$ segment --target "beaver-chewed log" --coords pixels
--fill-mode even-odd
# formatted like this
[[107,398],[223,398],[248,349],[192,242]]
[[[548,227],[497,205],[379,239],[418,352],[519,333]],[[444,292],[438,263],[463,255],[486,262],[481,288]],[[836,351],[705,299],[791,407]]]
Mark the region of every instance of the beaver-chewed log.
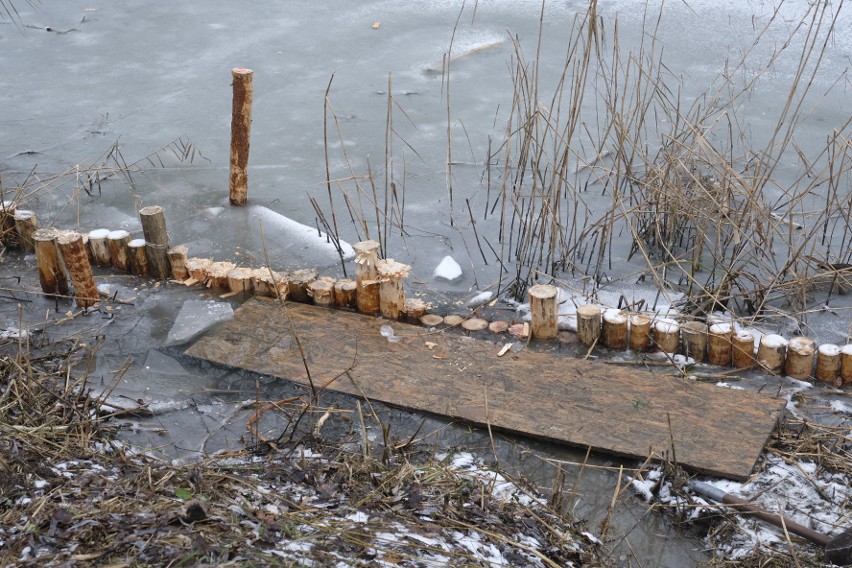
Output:
[[148,269],[151,276],[158,279],[164,280],[170,277],[170,267],[168,255],[169,241],[163,207],[155,205],[145,207],[139,210],[139,214],[145,240]]
[[291,273],[289,279],[289,285],[288,300],[304,303],[310,303],[311,299],[308,292],[310,284],[318,278],[318,272],[314,269],[300,269]]
[[253,291],[253,279],[254,273],[253,269],[242,267],[237,267],[228,271],[228,287],[232,293],[244,293],[251,294]]
[[26,252],[34,252],[34,244],[32,239],[32,235],[38,227],[37,217],[34,211],[17,209],[14,214],[15,229],[17,234],[17,241],[20,248]]
[[149,270],[148,259],[146,251],[146,243],[145,239],[133,239],[128,244],[128,254],[130,273],[139,276],[145,276],[149,274]]
[[355,261],[356,299],[358,311],[367,314],[376,314],[380,308],[380,284],[377,270],[379,243],[372,240],[365,240],[352,245],[356,255]]
[[232,68],[233,87],[230,165],[229,198],[231,205],[241,206],[247,204],[248,174],[248,167],[250,148],[250,133],[252,118],[253,80],[253,71],[245,68]]
[[69,291],[67,279],[60,258],[56,243],[56,239],[59,233],[55,228],[43,228],[36,230],[33,234],[33,240],[39,273],[40,284],[43,292],[53,295],[67,295]]
[[852,384],[852,344],[846,344],[841,349],[841,358],[840,379],[843,386]]
[[182,282],[189,278],[189,272],[186,265],[188,258],[188,248],[184,245],[177,245],[168,249],[167,255],[170,265],[171,274],[173,279]]
[[654,325],[654,340],[658,351],[672,354],[677,353],[680,342],[680,325],[674,321],[666,319],[660,319]]
[[313,299],[313,303],[318,306],[329,307],[334,307],[334,279],[327,277],[321,277],[309,283],[308,288],[308,296]]
[[744,330],[738,330],[732,334],[731,342],[732,366],[741,369],[749,369],[753,368],[755,361],[754,353],[755,345],[754,337],[752,333]]
[[97,229],[89,232],[88,235],[89,239],[88,244],[91,255],[91,259],[94,264],[98,266],[106,266],[111,264],[111,260],[109,244],[107,238],[110,232],[108,229]]
[[812,376],[815,354],[815,344],[813,340],[809,338],[799,336],[790,339],[787,345],[787,356],[784,368],[784,373],[791,377],[799,379],[808,379]]
[[285,273],[280,273],[275,271],[271,271],[268,267],[254,269],[253,282],[254,290],[257,295],[275,298],[287,298],[289,291],[289,275]]
[[817,351],[817,357],[815,377],[818,381],[825,382],[833,385],[838,381],[841,364],[841,348],[834,344],[821,344]]
[[706,323],[698,321],[690,321],[683,324],[681,330],[683,350],[685,355],[692,358],[697,362],[702,362],[706,360],[708,328]]
[[381,315],[388,319],[399,319],[404,307],[404,281],[412,266],[397,262],[393,259],[382,259],[377,261],[376,267],[380,283],[379,290],[379,307]]
[[354,280],[347,278],[336,280],[334,287],[335,304],[340,307],[352,308],[356,306],[356,284]]
[[67,232],[57,238],[56,243],[71,277],[76,302],[81,307],[86,308],[91,306],[99,301],[99,295],[95,284],[91,266],[83,240],[83,236],[76,232]]
[[129,257],[130,253],[128,245],[131,240],[129,231],[123,230],[115,230],[108,233],[107,240],[110,256],[110,262],[115,269],[120,271],[127,272],[130,268],[130,262]]
[[787,341],[782,336],[775,334],[766,334],[761,337],[758,347],[757,362],[759,367],[768,372],[775,374],[780,374],[784,367],[787,348]]

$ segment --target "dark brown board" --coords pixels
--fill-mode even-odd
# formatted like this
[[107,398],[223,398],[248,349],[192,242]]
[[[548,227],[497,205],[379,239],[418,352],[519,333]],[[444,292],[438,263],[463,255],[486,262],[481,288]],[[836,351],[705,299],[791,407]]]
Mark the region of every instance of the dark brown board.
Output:
[[393,330],[402,340],[393,344],[379,332],[388,321],[343,311],[257,298],[244,303],[232,319],[213,330],[187,350],[187,355],[307,385],[305,366],[291,332],[290,320],[298,335],[315,385],[391,404],[559,442],[642,459],[652,451],[659,455],[671,448],[669,418],[678,463],[696,471],[736,479],[747,479],[783,410],[785,401],[751,392],[716,387],[631,369],[526,350],[498,358],[496,344],[451,333],[430,333],[425,328],[393,322]]

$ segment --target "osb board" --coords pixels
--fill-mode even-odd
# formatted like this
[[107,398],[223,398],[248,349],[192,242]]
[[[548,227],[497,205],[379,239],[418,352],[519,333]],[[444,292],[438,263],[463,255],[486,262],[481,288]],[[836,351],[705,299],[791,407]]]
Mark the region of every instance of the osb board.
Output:
[[[389,322],[339,310],[289,303],[285,305],[304,351],[315,386],[453,418],[559,442],[642,459],[652,450],[659,454],[671,448],[669,418],[678,463],[694,470],[735,479],[748,477],[784,407],[784,401],[750,392],[693,383],[638,370],[526,350],[498,358],[499,345],[450,333],[430,333],[423,327],[392,323],[400,342],[392,343],[380,334],[380,326]],[[187,355],[307,385],[305,366],[292,335],[285,308],[271,300],[256,298],[245,303],[235,314],[235,318],[213,330],[187,350]]]

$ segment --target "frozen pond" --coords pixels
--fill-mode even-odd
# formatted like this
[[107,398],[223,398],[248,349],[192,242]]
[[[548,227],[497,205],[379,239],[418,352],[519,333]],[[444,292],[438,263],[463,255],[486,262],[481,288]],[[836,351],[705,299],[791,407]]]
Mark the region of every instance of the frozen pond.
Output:
[[[539,75],[544,117],[564,68],[569,36],[588,9],[588,2],[519,0],[406,2],[390,1],[243,4],[218,0],[172,3],[43,0],[35,7],[16,1],[20,22],[0,24],[0,174],[6,200],[16,186],[26,188],[15,198],[38,214],[40,225],[139,230],[137,210],[146,205],[163,205],[172,243],[186,243],[191,254],[256,266],[265,264],[261,222],[271,263],[282,271],[311,265],[330,277],[343,275],[334,247],[295,237],[291,222],[317,228],[321,223],[309,199],[314,198],[330,222],[328,175],[340,237],[350,243],[382,230],[387,256],[413,265],[412,288],[446,304],[495,287],[508,239],[501,244],[500,188],[511,175],[503,148],[513,105],[516,48]],[[852,53],[852,16],[828,11],[819,22],[807,2],[711,1],[655,3],[638,0],[616,0],[597,2],[602,45],[611,50],[616,20],[622,67],[632,54],[659,53],[665,62],[659,82],[686,112],[695,103],[721,107],[736,136],[732,155],[771,144],[793,84],[800,75],[812,89],[796,103],[796,139],[781,155],[767,187],[767,200],[782,203],[783,191],[827,158],[819,150],[849,120],[847,67]],[[272,401],[292,394],[292,387],[239,373],[200,367],[182,357],[180,348],[164,346],[178,311],[187,300],[199,301],[198,291],[175,289],[157,293],[105,277],[121,297],[135,303],[103,328],[106,339],[93,373],[107,381],[128,359],[132,362],[115,394],[161,407],[162,412],[130,437],[156,447],[174,441],[150,429],[186,433],[177,452],[211,451],[240,443],[239,404],[257,397]],[[642,504],[628,500],[621,503],[617,521],[642,565],[689,565],[705,558],[700,541],[677,535]],[[249,208],[231,208],[227,199],[231,96],[231,68],[253,68],[255,93],[249,178]],[[602,185],[577,175],[604,150],[615,153],[601,116],[603,99],[588,94],[568,161],[584,191],[573,231],[612,205]],[[548,489],[553,471],[532,454],[581,463],[585,454],[536,444],[532,453],[512,441],[499,441],[498,456]],[[616,232],[603,272],[614,281],[608,297],[630,296],[645,266],[638,254],[629,259],[630,234]],[[605,514],[617,480],[617,470],[585,473],[575,514],[599,521]],[[821,341],[844,343],[849,329],[848,301],[834,296],[830,309],[806,314],[807,332]],[[429,420],[441,446],[468,445],[490,454],[489,437]],[[643,133],[651,150],[661,145],[659,133],[677,117],[654,115]],[[452,282],[434,277],[433,270],[447,254],[460,263],[463,277]],[[402,438],[413,433],[422,418],[385,408]],[[819,62],[798,70],[802,53],[822,45],[830,25],[836,27]],[[612,82],[604,66],[592,68],[592,80],[602,89]],[[96,169],[113,176],[91,187],[80,181]],[[12,271],[35,271],[33,262],[3,265],[4,277]],[[835,259],[849,263],[845,240],[834,245]],[[31,323],[37,322],[51,302],[37,300]],[[718,93],[739,94],[733,102],[709,100]],[[625,117],[639,114],[626,92]],[[812,38],[800,23],[805,16],[816,31]],[[784,319],[769,330],[790,330]],[[597,464],[617,467],[617,462],[599,458]],[[388,223],[377,217],[376,208],[387,212]],[[809,305],[819,307],[824,289]],[[849,192],[845,176],[838,191]],[[747,54],[749,65],[736,65]]]

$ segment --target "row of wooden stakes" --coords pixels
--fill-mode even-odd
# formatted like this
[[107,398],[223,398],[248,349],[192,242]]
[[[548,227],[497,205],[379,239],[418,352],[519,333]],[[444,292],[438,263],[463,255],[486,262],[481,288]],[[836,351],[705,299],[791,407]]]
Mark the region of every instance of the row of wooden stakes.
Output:
[[[576,308],[578,339],[590,348],[599,344],[611,349],[630,349],[636,351],[654,350],[673,354],[680,353],[697,361],[747,370],[757,367],[774,374],[783,374],[794,378],[808,380],[813,378],[836,386],[852,384],[852,344],[843,345],[823,344],[817,348],[813,339],[797,336],[788,341],[776,334],[762,335],[756,347],[754,334],[746,330],[735,328],[732,321],[711,318],[707,321],[690,321],[682,324],[669,318],[655,318],[651,315],[611,309],[603,310],[598,305],[588,304]],[[538,285],[530,288],[531,328],[534,337],[555,337],[557,330],[557,288],[549,285]]]

